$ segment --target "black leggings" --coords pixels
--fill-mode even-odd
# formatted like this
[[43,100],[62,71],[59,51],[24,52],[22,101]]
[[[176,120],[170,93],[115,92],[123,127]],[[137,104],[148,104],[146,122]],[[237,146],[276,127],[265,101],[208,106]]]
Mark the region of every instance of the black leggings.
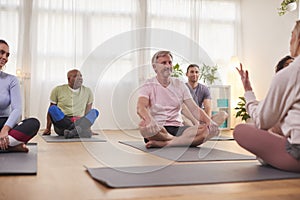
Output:
[[65,115],[58,106],[54,105],[53,105],[49,107],[48,112],[50,116],[51,120],[52,124],[53,122],[55,132],[59,135],[64,135],[64,130],[71,130],[77,127],[80,127],[82,131],[80,132],[87,132],[89,136],[91,133],[90,128],[93,124],[97,117],[98,117],[99,113],[96,109],[91,109],[85,116],[81,117],[74,122],[70,119],[73,117],[67,116]]
[[[12,128],[9,132],[8,134],[17,140],[26,144],[28,141],[36,135],[40,127],[40,122],[35,118],[28,118],[23,120]],[[0,117],[0,129],[2,129],[5,124],[6,120],[7,122],[8,117]]]
[[81,127],[83,131],[88,131],[92,125],[89,120],[88,120],[84,117],[82,117],[74,122],[71,121],[71,117],[65,116],[63,119],[58,122],[54,122],[52,119],[52,123],[54,124],[54,129],[57,134],[61,136],[65,135],[64,134],[64,130],[71,130],[75,128],[77,126]]

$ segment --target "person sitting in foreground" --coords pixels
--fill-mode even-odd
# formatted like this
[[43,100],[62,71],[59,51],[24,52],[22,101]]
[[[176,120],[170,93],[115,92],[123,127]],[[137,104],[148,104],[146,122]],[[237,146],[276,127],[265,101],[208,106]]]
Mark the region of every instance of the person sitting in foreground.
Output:
[[[290,43],[290,55],[296,59],[286,68],[277,73],[274,77],[266,97],[261,102],[257,101],[251,86],[248,71],[243,69],[242,64],[238,70],[245,90],[246,108],[254,123],[252,124],[240,124],[235,127],[233,134],[235,139],[239,145],[256,155],[264,163],[279,169],[294,172],[300,172],[300,124],[298,119],[300,115],[300,95],[299,91],[300,67],[300,21],[297,21],[292,32]],[[283,135],[268,131],[271,128],[278,122]]]
[[[275,68],[275,73],[279,72],[280,71],[286,67],[292,62],[294,61],[294,58],[288,55],[284,57],[283,57],[277,64]],[[269,131],[279,134],[283,135],[283,133],[280,127],[280,123],[277,123],[275,126],[270,129],[269,130]]]

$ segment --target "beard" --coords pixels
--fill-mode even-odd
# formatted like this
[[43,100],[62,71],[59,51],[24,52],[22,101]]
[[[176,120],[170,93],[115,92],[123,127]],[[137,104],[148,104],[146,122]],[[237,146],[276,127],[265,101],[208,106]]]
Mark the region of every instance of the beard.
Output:
[[82,81],[76,81],[73,85],[73,89],[77,89],[81,87],[82,85]]
[[196,79],[192,78],[194,79],[190,79],[190,82],[194,83],[199,81],[197,80],[199,79],[194,78]]

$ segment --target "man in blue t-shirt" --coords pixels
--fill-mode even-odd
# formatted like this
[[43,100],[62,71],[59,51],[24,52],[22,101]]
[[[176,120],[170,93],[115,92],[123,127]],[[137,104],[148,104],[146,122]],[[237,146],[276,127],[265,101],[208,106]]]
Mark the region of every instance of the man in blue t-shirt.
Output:
[[188,87],[193,98],[197,105],[203,109],[206,113],[207,115],[211,117],[212,113],[211,98],[210,92],[207,86],[204,85],[199,83],[198,81],[199,77],[199,66],[195,64],[190,64],[187,69],[186,76],[188,77],[188,81],[186,84]]
[[[208,87],[198,82],[200,69],[198,65],[194,64],[190,64],[187,69],[186,76],[188,77],[188,81],[186,84],[189,89],[192,96],[197,105],[203,109],[206,113],[206,114],[212,118],[212,120],[220,124],[228,117],[227,113],[223,111],[219,111],[217,115],[212,115],[212,106],[211,95],[209,90]],[[184,125],[195,125],[197,122],[187,110],[187,109],[183,107],[182,112],[182,116],[184,123]]]

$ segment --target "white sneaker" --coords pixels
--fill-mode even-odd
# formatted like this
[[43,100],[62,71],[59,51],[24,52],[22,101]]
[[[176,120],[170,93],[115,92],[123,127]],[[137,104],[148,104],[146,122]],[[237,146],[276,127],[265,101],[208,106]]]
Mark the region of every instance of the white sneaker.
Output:
[[224,123],[224,121],[228,118],[228,114],[224,111],[220,111],[211,117],[214,122],[219,126]]

